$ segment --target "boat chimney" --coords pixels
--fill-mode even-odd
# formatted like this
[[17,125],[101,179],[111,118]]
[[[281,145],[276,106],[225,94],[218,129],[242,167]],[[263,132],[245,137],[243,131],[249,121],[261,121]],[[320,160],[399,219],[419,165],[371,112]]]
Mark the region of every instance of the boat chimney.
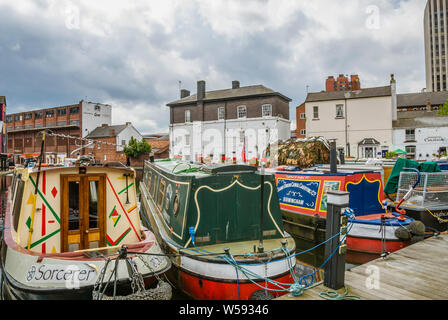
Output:
[[337,160],[336,145],[336,141],[334,140],[330,142],[330,173],[332,174],[336,174],[337,172]]

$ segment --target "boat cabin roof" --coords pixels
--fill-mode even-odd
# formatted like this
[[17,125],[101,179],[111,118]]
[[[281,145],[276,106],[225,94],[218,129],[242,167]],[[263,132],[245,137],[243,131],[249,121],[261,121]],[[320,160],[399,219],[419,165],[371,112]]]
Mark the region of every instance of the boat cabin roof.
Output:
[[170,174],[186,176],[192,176],[198,178],[207,177],[213,175],[217,175],[249,173],[255,173],[259,169],[256,167],[245,165],[215,164],[211,165],[168,159],[170,160],[163,160],[155,161],[152,165]]

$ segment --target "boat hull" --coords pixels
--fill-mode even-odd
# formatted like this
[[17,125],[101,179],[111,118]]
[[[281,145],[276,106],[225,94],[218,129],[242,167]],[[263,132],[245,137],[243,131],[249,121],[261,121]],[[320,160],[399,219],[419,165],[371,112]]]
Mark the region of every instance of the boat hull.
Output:
[[[264,281],[256,280],[256,284],[243,279],[237,280],[212,279],[199,275],[190,273],[177,268],[177,278],[181,286],[183,293],[196,300],[256,300],[257,294],[265,288],[271,289],[265,297],[274,298],[279,296],[285,294],[285,291],[278,292],[278,287]],[[288,271],[287,274],[281,275],[272,279],[273,280],[285,284],[290,284],[294,283],[291,275]]]
[[[379,258],[383,252],[381,237],[381,224],[369,223],[355,223],[347,237],[347,251],[346,262],[353,264],[363,264],[373,260]],[[296,242],[299,242],[303,240],[315,243],[316,245],[325,241],[326,237],[326,219],[324,218],[296,212],[286,211],[282,211],[284,220],[285,230],[293,236]],[[385,226],[385,247],[387,252],[394,252],[408,246],[411,242],[401,240],[396,237],[394,233],[396,227],[392,226]],[[298,248],[300,243],[296,243]],[[320,260],[324,259],[323,255]]]

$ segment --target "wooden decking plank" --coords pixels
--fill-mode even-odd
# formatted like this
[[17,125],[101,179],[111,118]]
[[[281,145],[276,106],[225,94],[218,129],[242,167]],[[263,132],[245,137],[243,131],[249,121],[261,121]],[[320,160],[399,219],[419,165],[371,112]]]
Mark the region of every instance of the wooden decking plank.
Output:
[[[365,291],[383,292],[386,295],[392,296],[400,300],[428,300],[428,298],[420,294],[416,294],[389,284],[384,282],[380,282],[380,289],[368,289],[367,286]],[[366,276],[361,276],[353,272],[349,272],[345,279],[355,278],[365,282],[367,278]],[[348,281],[347,284],[350,285],[350,281]]]
[[423,259],[419,257],[406,255],[401,253],[396,255],[402,259],[393,261],[390,263],[399,263],[407,265],[409,269],[414,270],[418,270],[420,273],[432,275],[436,272],[443,274],[446,272],[446,267],[448,264],[442,265],[438,263],[438,261],[433,260],[431,261],[427,259]]
[[431,257],[426,255],[422,255],[417,253],[410,254],[405,252],[396,252],[396,255],[402,257],[406,259],[411,259],[412,261],[415,265],[419,265],[433,271],[438,271],[440,272],[445,271],[446,273],[446,267],[444,266],[448,266],[448,260],[446,259],[441,259],[442,261],[437,260],[433,260],[433,259],[437,258],[433,256]]
[[[384,268],[379,268],[379,282],[380,286],[384,283],[386,283],[404,290],[427,297],[429,299],[447,299],[448,295],[439,293],[440,292],[434,291],[435,287],[428,285],[425,281],[418,278],[418,274],[410,278],[404,275],[397,271]],[[362,270],[359,269],[350,271],[362,275],[366,275]]]
[[[435,289],[439,290],[435,295],[448,300],[448,285],[444,282],[437,281],[433,276],[429,277],[428,275],[413,271],[408,269],[401,264],[401,265],[393,263],[395,264],[387,264],[387,270],[384,266],[379,268],[380,272],[380,279],[383,274],[389,275],[395,277],[400,280],[412,286],[420,288],[424,291],[429,290],[430,293]],[[352,272],[361,273],[365,273],[365,268],[358,267],[357,270],[353,269]]]

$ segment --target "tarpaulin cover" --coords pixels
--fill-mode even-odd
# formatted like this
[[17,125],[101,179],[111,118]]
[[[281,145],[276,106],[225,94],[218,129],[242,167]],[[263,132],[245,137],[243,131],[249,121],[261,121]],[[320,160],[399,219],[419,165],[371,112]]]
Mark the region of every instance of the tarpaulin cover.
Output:
[[385,187],[384,192],[388,194],[392,194],[397,193],[400,174],[404,168],[413,168],[417,169],[421,172],[441,172],[441,170],[436,162],[430,162],[420,163],[417,161],[406,159],[397,159],[396,163],[390,175]]

